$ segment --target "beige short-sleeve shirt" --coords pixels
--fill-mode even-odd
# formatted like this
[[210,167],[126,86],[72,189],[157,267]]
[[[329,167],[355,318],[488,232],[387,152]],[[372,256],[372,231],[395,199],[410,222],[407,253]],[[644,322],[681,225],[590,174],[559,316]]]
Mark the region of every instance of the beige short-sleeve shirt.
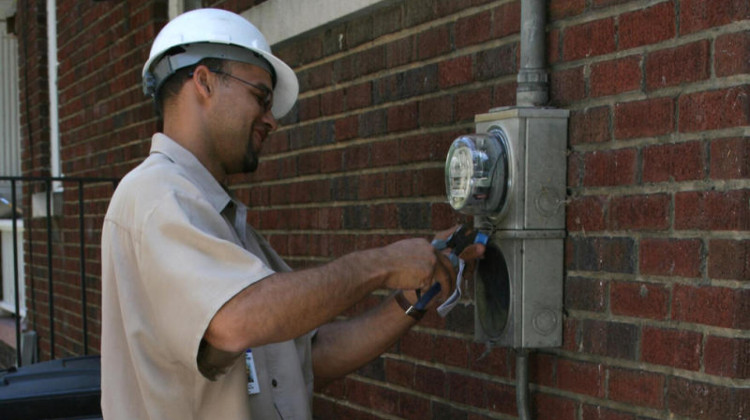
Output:
[[312,373],[310,351],[311,333],[291,341],[252,349],[261,392],[248,397],[245,358],[240,356],[227,372],[215,381],[208,380],[198,371],[197,356],[200,342],[212,317],[229,300],[244,288],[277,272],[289,269],[265,240],[245,224],[246,208],[231,197],[190,152],[161,133],[153,136],[150,156],[121,181],[112,199],[104,223],[102,237],[102,406],[105,419],[311,419]]

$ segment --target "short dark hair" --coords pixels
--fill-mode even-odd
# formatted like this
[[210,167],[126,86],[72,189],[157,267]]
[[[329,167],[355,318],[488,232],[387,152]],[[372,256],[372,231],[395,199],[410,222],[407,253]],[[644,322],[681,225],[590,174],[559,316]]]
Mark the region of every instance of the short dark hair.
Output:
[[211,58],[204,58],[194,65],[183,68],[176,71],[164,82],[159,90],[154,96],[154,102],[157,114],[163,118],[164,103],[178,94],[183,85],[192,75],[195,69],[200,65],[204,65],[214,72],[221,72],[225,70],[227,63],[225,59]]

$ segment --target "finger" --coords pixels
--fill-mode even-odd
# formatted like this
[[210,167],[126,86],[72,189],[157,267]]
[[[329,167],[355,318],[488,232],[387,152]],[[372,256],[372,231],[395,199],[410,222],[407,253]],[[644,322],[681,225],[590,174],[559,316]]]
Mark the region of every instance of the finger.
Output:
[[440,297],[441,301],[446,300],[453,292],[455,288],[455,282],[456,274],[449,258],[442,254],[438,254],[438,263],[436,267],[435,280],[441,283],[441,290]]
[[474,260],[483,257],[485,250],[485,245],[481,244],[474,244],[465,248],[458,257],[466,261]]
[[436,233],[435,235],[435,239],[445,240],[447,239],[458,229],[459,225],[455,225],[449,229],[444,230]]

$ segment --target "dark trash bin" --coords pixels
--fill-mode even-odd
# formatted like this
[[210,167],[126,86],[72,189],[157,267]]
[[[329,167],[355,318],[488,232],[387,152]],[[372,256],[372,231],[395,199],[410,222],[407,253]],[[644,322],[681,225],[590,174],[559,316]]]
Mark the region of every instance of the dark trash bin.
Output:
[[101,396],[100,375],[100,356],[84,356],[56,360],[0,371],[0,418],[10,420],[69,419],[92,419],[101,418],[100,400]]

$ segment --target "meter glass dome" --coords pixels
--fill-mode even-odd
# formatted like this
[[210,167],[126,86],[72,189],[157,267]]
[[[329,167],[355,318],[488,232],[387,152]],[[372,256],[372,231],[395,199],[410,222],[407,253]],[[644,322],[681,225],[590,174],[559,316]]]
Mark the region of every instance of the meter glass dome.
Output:
[[471,191],[471,181],[474,175],[474,170],[473,153],[468,147],[460,147],[455,150],[449,161],[450,175],[447,180],[448,197],[453,207],[462,207],[469,196]]
[[508,157],[509,153],[508,144],[503,132],[496,128],[489,133],[475,134],[462,136],[454,140],[449,150],[445,166],[445,172],[446,192],[449,204],[456,210],[466,214],[488,214],[500,212],[503,207],[509,184],[509,178]]

